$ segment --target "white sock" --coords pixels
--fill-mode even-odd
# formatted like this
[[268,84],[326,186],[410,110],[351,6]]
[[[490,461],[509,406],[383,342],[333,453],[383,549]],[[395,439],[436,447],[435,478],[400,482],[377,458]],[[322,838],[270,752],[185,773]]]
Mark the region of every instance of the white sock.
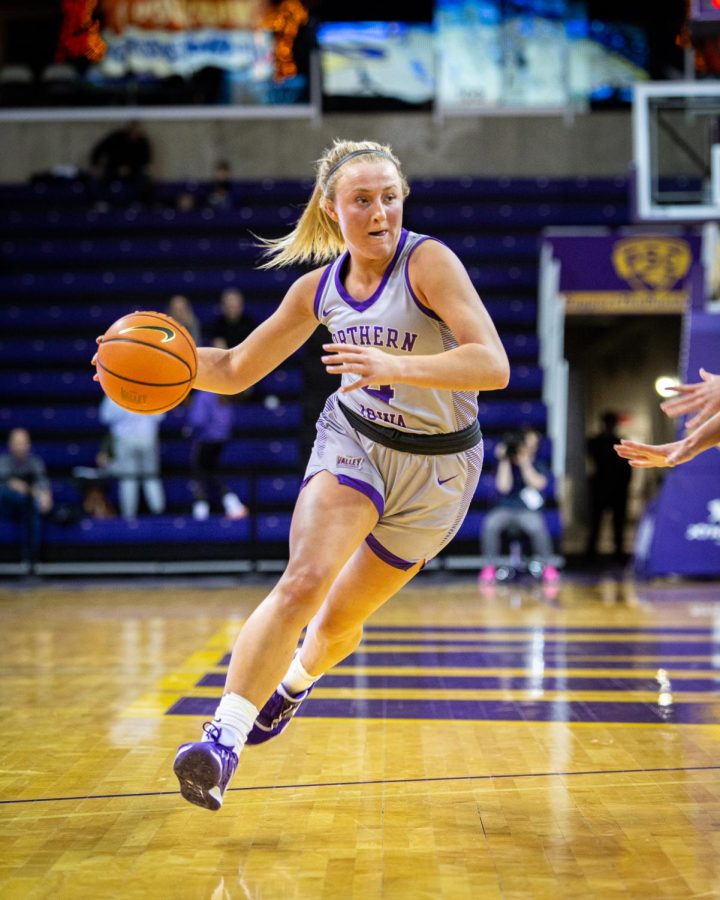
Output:
[[303,666],[300,660],[300,653],[298,650],[294,656],[286,675],[282,680],[282,684],[289,694],[294,696],[304,691],[317,681],[322,675],[313,676],[309,674]]
[[228,692],[222,698],[217,708],[213,722],[220,731],[219,742],[226,746],[234,747],[235,752],[239,754],[256,719],[259,711],[250,701],[235,693]]

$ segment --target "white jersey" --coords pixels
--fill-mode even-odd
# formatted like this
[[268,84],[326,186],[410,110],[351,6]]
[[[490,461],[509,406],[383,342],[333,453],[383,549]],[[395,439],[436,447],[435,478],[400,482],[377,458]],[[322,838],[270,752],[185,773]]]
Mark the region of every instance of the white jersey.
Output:
[[[420,243],[432,238],[403,229],[396,251],[375,292],[367,299],[359,302],[349,294],[342,283],[348,256],[347,251],[324,270],[317,288],[314,309],[318,320],[327,327],[334,342],[378,347],[391,354],[434,355],[458,346],[458,342],[448,326],[430,309],[421,304],[410,284],[408,265],[411,254]],[[423,387],[404,384],[372,386],[340,395],[343,404],[370,422],[395,428],[409,433],[432,434],[456,432],[469,426],[477,419],[477,392]],[[343,374],[341,383],[348,386],[359,378],[354,374]]]

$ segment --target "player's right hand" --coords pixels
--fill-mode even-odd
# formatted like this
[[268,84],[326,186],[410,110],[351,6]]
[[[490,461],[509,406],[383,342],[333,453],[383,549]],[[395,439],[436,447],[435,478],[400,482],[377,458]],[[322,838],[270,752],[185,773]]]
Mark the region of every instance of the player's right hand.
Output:
[[[97,365],[97,353],[96,351],[91,360],[91,363],[96,369]],[[101,335],[96,338],[96,344],[100,344],[103,340],[105,336]],[[98,377],[97,372],[93,375],[93,381],[99,381]]]

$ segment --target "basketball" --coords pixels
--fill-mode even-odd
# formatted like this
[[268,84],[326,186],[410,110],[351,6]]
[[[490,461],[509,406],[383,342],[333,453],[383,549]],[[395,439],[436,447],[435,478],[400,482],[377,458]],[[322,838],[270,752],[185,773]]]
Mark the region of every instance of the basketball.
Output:
[[179,405],[189,394],[197,374],[197,350],[193,339],[185,327],[166,314],[152,311],[137,311],[119,319],[106,330],[97,352],[97,369],[98,379],[106,395],[125,409],[142,414],[155,414],[167,411]]

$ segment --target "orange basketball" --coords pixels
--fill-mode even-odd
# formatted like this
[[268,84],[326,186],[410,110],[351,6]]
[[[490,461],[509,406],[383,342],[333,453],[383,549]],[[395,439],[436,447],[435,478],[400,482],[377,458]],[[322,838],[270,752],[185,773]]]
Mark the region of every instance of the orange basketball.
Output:
[[97,350],[97,369],[98,379],[105,393],[113,400],[126,409],[140,414],[154,414],[170,410],[180,404],[188,395],[196,378],[198,360],[196,347],[193,339],[185,327],[166,314],[152,311],[138,311],[120,318],[107,329]]

